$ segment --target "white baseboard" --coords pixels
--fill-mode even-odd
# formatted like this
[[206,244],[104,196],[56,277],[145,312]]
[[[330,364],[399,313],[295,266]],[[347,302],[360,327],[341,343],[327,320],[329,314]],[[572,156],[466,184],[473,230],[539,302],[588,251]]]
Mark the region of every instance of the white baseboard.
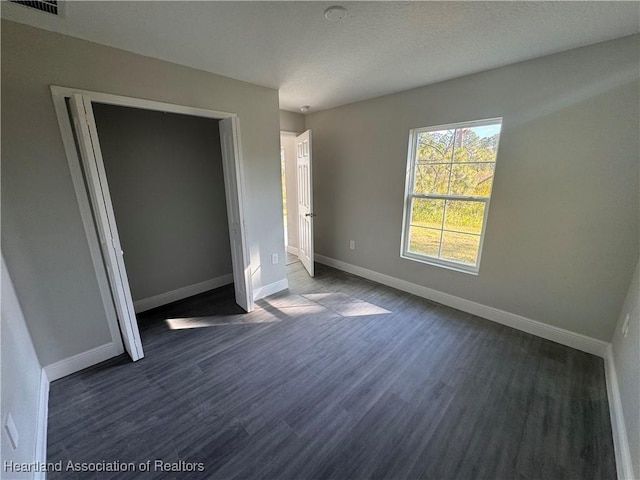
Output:
[[254,290],[253,295],[254,302],[270,295],[277,293],[288,288],[288,281],[285,277],[285,279],[269,284]]
[[118,355],[121,353],[117,346],[111,342],[75,355],[44,367],[44,370],[49,381],[51,382],[96,364]]
[[629,480],[638,477],[634,477],[633,467],[621,400],[612,347],[613,346],[609,345],[605,357],[605,369],[609,407],[613,437],[618,480]]
[[178,289],[154,296],[138,300],[134,302],[134,309],[136,313],[141,312],[177,301],[195,295],[226,285],[233,283],[233,275],[232,273],[190,285]]
[[528,333],[601,357],[605,357],[609,343],[553,326],[515,314],[458,297],[393,277],[321,255],[315,254],[315,261],[332,267],[421,297]]
[[287,245],[286,249],[288,253],[295,255],[299,255],[299,249],[296,247],[289,245]]
[[[47,436],[48,414],[49,386],[49,380],[44,367],[41,371],[41,377],[39,395],[37,421],[36,443],[34,459],[41,464],[47,463]],[[39,471],[34,474],[34,479],[43,480],[47,477],[45,471]]]

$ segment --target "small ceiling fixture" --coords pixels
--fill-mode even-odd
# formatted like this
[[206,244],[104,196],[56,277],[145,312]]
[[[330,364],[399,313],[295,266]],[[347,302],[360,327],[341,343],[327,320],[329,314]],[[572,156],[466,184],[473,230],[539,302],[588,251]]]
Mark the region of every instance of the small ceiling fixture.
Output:
[[348,15],[348,11],[344,7],[340,6],[331,6],[325,10],[324,15],[326,19],[332,22],[339,22],[345,19]]
[[309,105],[305,105],[300,107],[300,111],[304,113],[308,112],[310,110],[310,106]]

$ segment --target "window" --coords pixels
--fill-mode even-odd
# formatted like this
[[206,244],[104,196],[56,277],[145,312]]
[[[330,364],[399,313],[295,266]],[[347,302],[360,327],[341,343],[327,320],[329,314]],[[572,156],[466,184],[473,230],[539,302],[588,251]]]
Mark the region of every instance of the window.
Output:
[[496,162],[502,118],[440,126],[414,129],[410,133],[401,257],[472,273],[478,272]]

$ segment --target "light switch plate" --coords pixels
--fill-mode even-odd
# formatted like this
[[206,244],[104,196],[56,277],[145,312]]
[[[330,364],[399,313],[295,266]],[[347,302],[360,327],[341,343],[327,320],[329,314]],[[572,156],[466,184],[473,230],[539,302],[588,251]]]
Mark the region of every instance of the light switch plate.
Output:
[[18,441],[19,437],[17,428],[12,417],[11,413],[8,413],[5,422],[5,431],[6,431],[13,449],[17,449],[18,445]]

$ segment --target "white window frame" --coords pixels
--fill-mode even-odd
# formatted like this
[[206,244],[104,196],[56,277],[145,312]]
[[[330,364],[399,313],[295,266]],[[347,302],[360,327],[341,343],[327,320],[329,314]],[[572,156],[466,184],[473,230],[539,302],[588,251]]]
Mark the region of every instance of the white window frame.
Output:
[[[501,127],[500,134],[502,134],[503,120],[502,116],[494,118],[410,129],[409,136],[405,185],[405,197],[403,213],[403,222],[400,254],[402,258],[464,273],[478,275],[480,267],[491,196],[486,197],[442,194],[413,194],[417,145],[417,139],[420,133],[485,126],[500,123]],[[475,265],[471,265],[454,261],[411,252],[409,250],[411,219],[411,207],[413,198],[472,201],[478,201],[485,202],[484,214],[480,238],[477,261]],[[497,161],[500,138],[496,147],[496,169]],[[491,195],[493,192],[494,184],[492,184]],[[495,180],[495,171],[493,182]]]

